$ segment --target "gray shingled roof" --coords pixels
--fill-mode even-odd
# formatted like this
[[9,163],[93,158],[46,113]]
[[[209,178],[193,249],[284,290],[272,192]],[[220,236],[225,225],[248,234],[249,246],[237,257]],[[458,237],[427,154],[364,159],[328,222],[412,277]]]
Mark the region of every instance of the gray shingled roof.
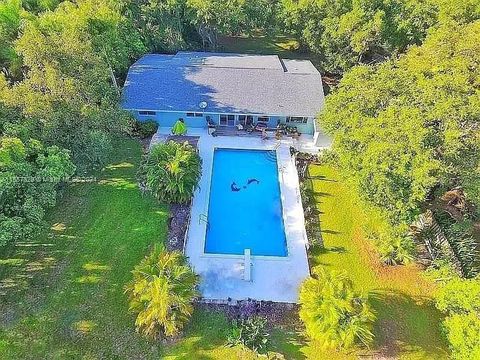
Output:
[[196,52],[180,52],[175,55],[164,55],[154,54],[146,55],[130,67],[123,93],[123,108],[134,110],[181,111],[199,111],[200,102],[205,101],[207,105],[206,112],[248,113],[252,114],[306,116],[315,116],[324,105],[324,96],[320,74],[309,60],[281,60],[275,55],[252,55]]

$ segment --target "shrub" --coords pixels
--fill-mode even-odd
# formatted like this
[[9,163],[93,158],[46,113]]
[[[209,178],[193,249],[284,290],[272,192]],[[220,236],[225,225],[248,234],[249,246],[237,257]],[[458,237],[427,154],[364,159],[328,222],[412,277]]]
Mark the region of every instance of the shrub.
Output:
[[268,344],[269,334],[266,329],[267,320],[263,317],[257,316],[233,321],[232,328],[227,340],[227,344],[230,346],[242,345],[256,352],[261,352],[265,351]]
[[129,310],[137,314],[135,323],[137,331],[151,338],[156,338],[160,335],[171,336],[177,334],[188,320],[193,312],[193,301],[198,295],[196,288],[198,284],[198,277],[187,264],[186,259],[181,253],[160,251],[156,248],[133,269],[133,280],[126,286],[125,291],[129,296]]
[[379,229],[364,228],[368,237],[373,240],[379,253],[380,258],[385,265],[392,265],[407,264],[414,260],[415,246],[412,238],[407,233],[407,229],[403,226],[397,226],[395,227],[385,222]]
[[436,305],[438,309],[449,314],[460,313],[465,313],[473,311],[480,314],[480,281],[476,279],[466,279],[454,278],[441,287],[436,296]]
[[377,248],[379,252],[382,262],[388,265],[392,265],[407,264],[413,261],[415,248],[413,241],[410,237],[406,236],[399,235],[395,236],[393,235],[384,237],[380,237],[377,242]]
[[158,200],[169,203],[187,203],[192,197],[201,175],[201,159],[192,146],[186,143],[182,144],[170,141],[166,143],[156,145],[151,150],[143,167],[144,176],[149,189]]
[[436,307],[448,315],[443,322],[443,327],[454,359],[480,359],[480,339],[478,335],[480,332],[480,281],[477,279],[463,279],[456,277],[445,283],[436,294]]
[[353,290],[352,282],[347,277],[345,272],[328,272],[321,267],[317,267],[313,269],[313,276],[305,280],[300,289],[300,318],[304,322],[307,334],[311,339],[319,342],[322,348],[350,348],[358,341],[367,346],[374,339],[370,328],[375,317],[365,297],[360,295]]
[[36,140],[23,141],[14,137],[4,137],[0,141],[0,246],[22,239],[28,238],[40,229],[43,224],[43,218],[46,210],[55,204],[57,195],[58,185],[74,174],[75,167],[71,161],[69,152],[55,146],[47,147]]
[[135,120],[133,126],[133,135],[136,136],[141,137],[139,138],[144,139],[154,135],[157,132],[158,128],[158,124],[155,120],[151,119],[152,120],[141,121]]
[[466,314],[456,314],[449,317],[444,321],[444,330],[452,352],[452,358],[460,360],[475,359],[480,359],[480,341],[479,337],[480,331],[480,320],[477,314],[473,313]]

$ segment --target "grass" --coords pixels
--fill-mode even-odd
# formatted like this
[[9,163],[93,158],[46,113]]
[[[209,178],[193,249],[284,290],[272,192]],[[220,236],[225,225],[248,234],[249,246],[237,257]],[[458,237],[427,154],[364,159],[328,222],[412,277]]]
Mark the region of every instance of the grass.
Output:
[[97,175],[97,180],[90,183],[79,183],[71,185],[58,205],[48,216],[49,230],[30,241],[19,243],[9,251],[9,257],[1,260],[0,269],[3,322],[0,334],[0,358],[39,358],[40,354],[53,358],[79,357],[84,356],[90,358],[134,357],[150,348],[148,344],[136,335],[132,326],[132,317],[128,312],[122,286],[130,279],[130,271],[148,251],[153,244],[161,244],[166,235],[167,208],[156,203],[153,199],[142,196],[135,183],[135,170],[141,155],[141,149],[136,141],[127,140],[118,144],[116,158]]
[[311,166],[312,185],[320,212],[322,236],[326,247],[313,249],[310,260],[313,265],[321,265],[331,269],[346,271],[358,289],[368,294],[378,318],[374,331],[376,340],[370,353],[386,356],[414,359],[434,358],[439,359],[448,357],[440,332],[441,316],[434,307],[432,302],[433,284],[422,276],[420,267],[414,264],[406,266],[386,267],[380,263],[371,242],[365,237],[364,224],[371,226],[381,226],[381,220],[374,214],[365,209],[334,169],[324,166]]
[[[238,347],[230,348],[225,346],[229,323],[223,314],[197,309],[181,338],[168,344],[148,342],[134,331],[134,317],[129,312],[123,286],[131,277],[130,271],[154,244],[162,244],[166,236],[167,209],[148,196],[142,196],[135,183],[135,174],[141,154],[141,147],[135,140],[124,140],[116,146],[116,157],[97,176],[96,182],[71,184],[59,204],[48,214],[49,229],[32,240],[18,243],[0,256],[0,359],[77,358],[95,359],[108,358],[190,359],[254,359],[255,355]],[[323,352],[314,344],[308,344],[297,329],[287,323],[272,330],[270,356],[280,359],[332,359],[355,358],[360,355],[396,356],[415,359],[447,357],[437,328],[440,318],[431,303],[432,284],[421,277],[417,266],[386,268],[378,263],[376,255],[361,228],[366,216],[333,169],[314,166],[311,170],[313,177],[312,183],[319,205],[325,250],[313,249],[311,264],[347,270],[358,288],[370,294],[379,320],[375,326],[376,342],[370,351],[346,353]]]
[[[97,176],[95,182],[71,184],[60,202],[47,216],[49,229],[30,241],[21,242],[8,249],[3,249],[0,259],[0,359],[78,358],[95,359],[115,358],[184,359],[243,359],[254,358],[253,353],[237,348],[229,348],[224,345],[229,325],[223,314],[197,310],[188,325],[181,341],[165,344],[148,342],[134,331],[134,316],[128,313],[128,304],[122,288],[131,278],[130,271],[149,251],[153,245],[163,243],[166,237],[167,207],[159,204],[149,196],[142,196],[135,182],[135,174],[141,155],[141,145],[133,140],[124,140],[115,145],[116,156]],[[291,332],[275,331],[273,347],[295,353],[297,348]]]
[[224,36],[219,38],[219,51],[226,52],[249,54],[278,55],[282,58],[289,59],[303,59],[310,60],[316,65],[320,64],[318,58],[308,51],[301,51],[299,41],[290,35],[283,35],[279,34],[265,36],[267,35],[258,34],[258,35],[249,37],[247,36]]

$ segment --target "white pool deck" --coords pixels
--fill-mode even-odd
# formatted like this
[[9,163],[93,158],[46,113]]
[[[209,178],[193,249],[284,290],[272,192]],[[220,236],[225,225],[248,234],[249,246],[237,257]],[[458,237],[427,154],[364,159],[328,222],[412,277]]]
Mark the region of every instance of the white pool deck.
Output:
[[[304,217],[299,188],[299,181],[294,161],[290,154],[290,146],[294,146],[302,151],[317,152],[320,148],[314,147],[310,138],[297,140],[289,139],[278,141],[273,139],[265,140],[255,137],[233,137],[225,136],[211,137],[204,129],[190,129],[187,135],[200,136],[198,144],[199,153],[202,159],[202,174],[198,188],[194,195],[190,222],[184,251],[191,265],[201,278],[200,290],[203,298],[208,301],[235,301],[249,299],[291,303],[297,303],[299,285],[309,274],[309,267],[307,259],[307,237],[304,224]],[[283,210],[283,217],[286,234],[288,257],[258,256],[248,256],[250,263],[250,269],[245,269],[245,255],[206,254],[204,250],[207,223],[199,219],[208,214],[209,194],[214,152],[215,148],[259,149],[272,150],[276,148],[280,187]],[[160,129],[153,142],[160,140],[168,129]],[[329,140],[325,137],[324,147],[329,147]]]

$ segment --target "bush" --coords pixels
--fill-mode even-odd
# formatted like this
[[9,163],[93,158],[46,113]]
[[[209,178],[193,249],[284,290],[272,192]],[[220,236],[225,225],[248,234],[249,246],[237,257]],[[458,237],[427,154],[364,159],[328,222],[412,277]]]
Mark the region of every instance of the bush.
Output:
[[201,171],[201,160],[194,148],[186,143],[182,144],[171,141],[166,143],[156,145],[150,151],[142,170],[143,176],[149,189],[158,200],[169,203],[186,203],[191,199],[200,179]]
[[304,322],[307,334],[311,339],[319,342],[322,348],[350,348],[358,341],[367,346],[373,339],[371,327],[375,317],[365,297],[360,295],[353,290],[352,282],[347,277],[345,272],[328,272],[321,267],[315,267],[313,271],[314,276],[305,280],[300,289],[300,318]]
[[394,236],[390,235],[392,236],[380,237],[377,242],[377,248],[379,252],[382,262],[388,265],[392,265],[407,264],[413,261],[414,257],[415,246],[412,239],[406,235],[402,236],[400,235]]
[[252,317],[233,321],[232,328],[227,340],[227,344],[230,346],[242,345],[256,352],[264,352],[268,344],[269,334],[266,330],[267,321],[264,317],[256,316]]
[[55,146],[46,147],[36,140],[30,140],[26,142],[14,137],[4,137],[0,141],[0,246],[22,239],[28,238],[40,229],[43,224],[45,210],[55,205],[58,185],[74,174],[75,167],[71,161],[69,152]]
[[198,284],[198,277],[188,265],[184,256],[178,252],[167,252],[154,249],[151,254],[141,261],[133,270],[133,280],[126,286],[125,291],[129,296],[129,310],[137,314],[135,323],[137,331],[151,338],[156,338],[160,335],[170,336],[178,334],[190,317],[193,311],[193,302],[199,294],[196,288]]
[[463,279],[456,277],[445,283],[440,289],[436,295],[436,307],[448,315],[443,322],[443,327],[454,359],[480,359],[480,353],[480,281],[477,279]]
[[133,135],[136,136],[141,137],[139,138],[144,139],[154,135],[157,132],[158,128],[158,124],[155,120],[151,119],[152,120],[141,121],[135,120],[133,126]]
[[480,281],[477,279],[466,279],[454,278],[441,287],[436,296],[436,305],[438,309],[449,314],[460,313],[476,312],[480,314]]
[[480,341],[479,337],[480,331],[480,320],[477,314],[473,313],[466,314],[458,314],[448,317],[444,322],[444,330],[452,352],[452,358],[460,360],[473,359],[480,359]]
[[407,228],[404,226],[398,226],[394,227],[386,222],[382,226],[374,230],[365,226],[365,230],[369,238],[374,241],[376,248],[377,249],[382,262],[387,265],[392,265],[407,264],[413,261],[415,252],[415,244],[412,238],[407,233]]

